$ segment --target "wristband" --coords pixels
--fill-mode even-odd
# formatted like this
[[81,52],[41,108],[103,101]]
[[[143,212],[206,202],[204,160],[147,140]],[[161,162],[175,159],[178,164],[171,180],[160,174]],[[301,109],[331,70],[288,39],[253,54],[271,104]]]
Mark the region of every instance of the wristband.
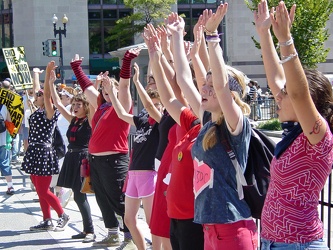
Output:
[[284,47],[292,45],[294,43],[293,38],[292,36],[288,41],[284,42],[279,42],[278,45],[278,49],[280,47]]
[[130,51],[126,51],[125,55],[124,56],[122,65],[120,73],[120,77],[124,79],[129,79],[131,76],[131,63],[132,59],[133,59],[138,56],[137,55],[129,52]]
[[294,52],[294,53],[287,56],[281,56],[282,58],[283,59],[278,63],[283,64],[291,60],[292,59],[297,57],[298,55],[297,51]]
[[92,82],[89,79],[83,71],[81,67],[80,66],[82,61],[73,61],[75,62],[71,62],[70,64],[80,86],[83,92],[90,86],[93,86]]

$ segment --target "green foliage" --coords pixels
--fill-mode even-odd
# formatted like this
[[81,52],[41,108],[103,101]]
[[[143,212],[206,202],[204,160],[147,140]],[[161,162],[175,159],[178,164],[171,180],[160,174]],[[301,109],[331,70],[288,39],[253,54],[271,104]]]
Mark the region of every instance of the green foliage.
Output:
[[[294,3],[296,4],[296,10],[295,19],[291,31],[298,54],[303,66],[310,68],[316,68],[318,63],[325,62],[329,49],[324,47],[324,42],[329,38],[329,33],[326,28],[326,24],[329,19],[330,14],[333,12],[333,0],[284,0],[285,4],[289,10]],[[260,0],[244,0],[248,7],[251,11],[255,10]],[[269,0],[269,8],[277,6],[280,0]],[[256,47],[260,49],[260,44],[252,37]],[[274,41],[277,45],[277,40],[272,31]]]
[[275,118],[261,123],[256,127],[260,129],[271,130],[282,130],[281,125],[278,119]]
[[134,13],[118,20],[115,25],[111,30],[109,36],[105,39],[107,43],[108,42],[120,40],[120,46],[129,46],[128,41],[131,41],[134,35],[138,34],[143,32],[145,26],[150,23],[155,24],[161,24],[167,16],[171,11],[171,4],[175,4],[175,0],[123,0],[126,7],[134,9]]

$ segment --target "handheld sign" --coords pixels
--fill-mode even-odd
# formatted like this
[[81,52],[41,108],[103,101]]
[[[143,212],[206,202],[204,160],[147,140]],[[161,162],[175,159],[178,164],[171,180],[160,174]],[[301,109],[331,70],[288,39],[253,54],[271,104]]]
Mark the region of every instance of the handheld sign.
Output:
[[33,87],[33,81],[30,72],[28,64],[26,60],[25,51],[23,46],[18,46],[20,47],[5,48],[1,49],[3,50],[3,54],[6,61],[7,67],[11,77],[12,83],[16,91],[30,89]]

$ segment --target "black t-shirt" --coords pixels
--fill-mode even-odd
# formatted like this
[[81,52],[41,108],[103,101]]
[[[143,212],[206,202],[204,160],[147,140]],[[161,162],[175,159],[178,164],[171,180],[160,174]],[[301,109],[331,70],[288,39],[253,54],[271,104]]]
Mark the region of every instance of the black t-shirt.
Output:
[[131,161],[130,165],[129,170],[154,170],[154,161],[159,141],[158,124],[156,121],[153,125],[149,125],[148,118],[149,118],[148,113],[138,116],[134,116],[133,118],[136,128],[133,145]]
[[162,160],[161,159],[169,141],[168,138],[169,131],[171,127],[175,124],[175,120],[171,117],[167,111],[165,110],[163,115],[160,121],[158,131],[159,129],[159,142],[155,158],[157,158],[158,160]]

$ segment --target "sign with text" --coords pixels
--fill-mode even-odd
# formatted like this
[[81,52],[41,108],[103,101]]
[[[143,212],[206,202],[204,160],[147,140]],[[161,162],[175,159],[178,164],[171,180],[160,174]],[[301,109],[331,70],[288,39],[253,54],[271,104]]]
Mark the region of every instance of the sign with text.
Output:
[[8,111],[10,114],[11,119],[16,129],[10,135],[14,137],[17,134],[22,123],[24,114],[23,99],[20,95],[9,90],[1,88],[0,91],[0,104],[2,104],[6,106]]
[[13,85],[16,91],[20,90],[31,89],[33,86],[33,81],[30,72],[28,64],[26,60],[25,51],[23,46],[18,46],[20,47],[7,48],[3,48],[3,54],[5,58],[8,70],[9,71],[12,82]]

